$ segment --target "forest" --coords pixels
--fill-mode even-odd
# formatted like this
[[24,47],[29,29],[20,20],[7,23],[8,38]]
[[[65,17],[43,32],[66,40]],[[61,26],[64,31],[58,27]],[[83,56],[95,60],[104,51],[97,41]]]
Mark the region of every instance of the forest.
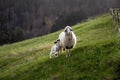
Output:
[[116,7],[120,8],[120,4],[119,6],[120,0],[0,0],[0,45],[13,43],[16,42],[27,39],[35,37],[41,36],[54,32],[63,28],[67,25],[69,25],[71,26],[75,24],[85,20],[92,16],[99,15],[108,12],[110,8],[116,8]]

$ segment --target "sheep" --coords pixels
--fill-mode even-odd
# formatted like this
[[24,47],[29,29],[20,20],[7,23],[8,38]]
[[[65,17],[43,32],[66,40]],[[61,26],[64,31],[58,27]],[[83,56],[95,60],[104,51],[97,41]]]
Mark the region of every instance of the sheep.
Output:
[[120,12],[118,15],[118,27],[119,25],[118,30],[120,33]]
[[54,44],[51,49],[50,54],[50,58],[52,58],[52,55],[55,54],[55,57],[58,57],[59,54],[61,49],[60,44],[60,39],[57,39],[54,43]]
[[112,16],[116,15],[115,14],[114,10],[115,9],[111,8],[109,9]]
[[110,11],[113,21],[116,21],[116,12],[114,8],[110,8]]
[[70,52],[69,54],[71,48],[72,49],[74,47],[75,47],[77,40],[76,36],[72,30],[73,29],[69,26],[66,26],[63,32],[60,33],[59,37],[60,41],[60,45],[63,50],[65,51],[66,48],[66,59],[69,55],[70,57]]

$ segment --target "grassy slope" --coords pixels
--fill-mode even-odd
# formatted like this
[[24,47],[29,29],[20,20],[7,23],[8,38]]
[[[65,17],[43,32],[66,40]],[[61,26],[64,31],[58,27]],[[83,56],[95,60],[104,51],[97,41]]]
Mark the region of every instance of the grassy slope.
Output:
[[87,22],[73,26],[73,30],[77,36],[78,41],[76,46],[72,51],[72,56],[66,60],[65,56],[65,52],[60,56],[57,58],[49,59],[49,56],[50,48],[53,44],[53,42],[58,36],[61,31],[59,31],[55,33],[50,34],[46,36],[36,38],[24,41],[10,45],[7,45],[0,47],[0,80],[41,80],[45,79],[52,80],[77,80],[75,79],[84,80],[112,80],[118,77],[119,68],[120,64],[120,55],[117,37],[116,29],[113,27],[111,18],[107,15],[103,15]]

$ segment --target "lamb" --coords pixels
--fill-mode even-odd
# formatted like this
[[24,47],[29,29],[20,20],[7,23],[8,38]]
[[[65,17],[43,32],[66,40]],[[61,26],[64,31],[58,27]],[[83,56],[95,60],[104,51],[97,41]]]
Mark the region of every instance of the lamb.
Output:
[[62,49],[63,47],[64,52],[66,48],[66,59],[69,55],[70,57],[70,52],[69,54],[71,48],[72,49],[74,47],[75,47],[77,40],[76,36],[72,30],[73,29],[69,26],[66,26],[63,32],[61,32],[59,36],[60,41],[60,45]]
[[51,59],[52,57],[52,55],[55,54],[55,57],[59,57],[58,56],[61,50],[60,43],[60,39],[57,39],[54,43],[54,44],[51,49],[50,56]]

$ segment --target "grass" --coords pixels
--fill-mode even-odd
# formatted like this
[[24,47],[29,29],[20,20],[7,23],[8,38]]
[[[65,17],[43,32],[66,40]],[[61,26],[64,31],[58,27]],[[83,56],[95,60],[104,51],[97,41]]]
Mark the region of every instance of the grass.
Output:
[[97,17],[94,19],[87,22],[80,23],[73,26],[73,30],[75,33],[77,37],[77,44],[75,48],[71,51],[72,55],[72,56],[66,59],[65,56],[65,52],[64,52],[57,58],[49,59],[49,55],[50,49],[53,44],[54,40],[56,40],[61,30],[57,32],[44,36],[31,39],[16,43],[9,45],[5,45],[0,47],[0,80],[112,80],[116,80],[119,78],[120,74],[120,54],[119,39],[117,36],[118,34],[116,29],[113,25],[111,18],[109,15],[104,15]]

